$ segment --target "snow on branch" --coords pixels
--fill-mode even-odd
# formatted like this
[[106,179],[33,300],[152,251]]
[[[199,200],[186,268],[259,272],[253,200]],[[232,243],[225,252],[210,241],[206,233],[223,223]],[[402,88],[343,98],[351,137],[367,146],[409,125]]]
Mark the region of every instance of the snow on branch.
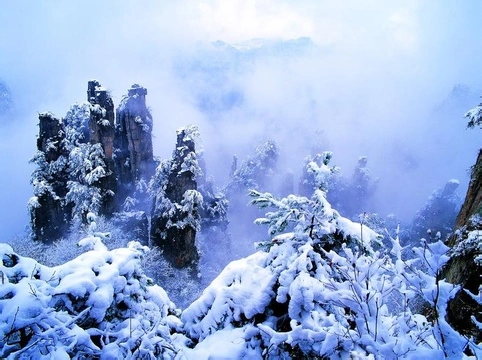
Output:
[[81,244],[94,246],[95,250],[89,251],[62,265],[54,267],[43,266],[32,259],[19,256],[7,244],[0,244],[0,270],[3,282],[0,288],[0,357],[17,358],[40,358],[47,354],[56,358],[154,358],[163,357],[174,358],[177,351],[172,344],[169,324],[178,323],[174,315],[177,311],[165,292],[145,276],[141,268],[141,260],[148,249],[135,242],[129,243],[128,247],[109,251],[102,245],[100,238],[92,237],[82,240]]
[[464,116],[464,117],[468,119],[467,127],[469,128],[473,128],[477,126],[482,127],[482,104],[481,104],[476,107],[468,111]]

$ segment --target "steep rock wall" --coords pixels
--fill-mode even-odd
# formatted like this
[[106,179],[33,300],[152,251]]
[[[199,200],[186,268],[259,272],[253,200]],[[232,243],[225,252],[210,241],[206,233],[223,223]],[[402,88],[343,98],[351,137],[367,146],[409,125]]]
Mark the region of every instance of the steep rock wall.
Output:
[[472,169],[471,180],[466,196],[465,200],[457,218],[455,227],[457,228],[461,227],[467,224],[470,217],[475,214],[482,214],[482,148],[479,152],[476,162]]
[[[473,168],[471,179],[464,203],[457,218],[454,235],[449,239],[448,243],[452,248],[452,255],[444,270],[443,275],[449,282],[460,285],[466,290],[478,297],[482,287],[482,264],[475,259],[481,256],[482,228],[481,212],[482,202],[482,148]],[[478,342],[482,341],[482,331],[474,323],[470,317],[474,316],[477,321],[482,322],[482,308],[466,291],[462,290],[449,302],[447,318],[453,327],[463,334],[475,338]]]

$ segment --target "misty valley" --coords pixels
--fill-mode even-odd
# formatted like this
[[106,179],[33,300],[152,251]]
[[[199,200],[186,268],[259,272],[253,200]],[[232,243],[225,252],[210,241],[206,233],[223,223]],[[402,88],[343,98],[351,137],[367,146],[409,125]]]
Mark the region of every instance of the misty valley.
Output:
[[[33,196],[29,199],[30,231],[0,245],[0,310],[0,356],[8,358],[117,358],[219,359],[380,358],[478,358],[482,353],[480,278],[481,254],[481,152],[472,168],[467,196],[462,200],[456,191],[460,181],[451,179],[427,196],[426,203],[408,220],[381,211],[375,200],[380,180],[371,174],[368,156],[359,157],[350,176],[332,162],[336,155],[319,142],[300,158],[297,172],[282,166],[283,145],[266,136],[243,159],[232,153],[231,163],[217,164],[217,170],[225,171],[227,180],[222,185],[210,175],[208,150],[202,147],[203,136],[197,126],[188,124],[172,134],[172,157],[163,160],[154,155],[152,129],[163,124],[155,119],[146,103],[148,89],[134,83],[116,106],[109,92],[96,79],[87,83],[87,102],[73,104],[62,118],[48,112],[39,113],[37,151],[31,159]],[[466,113],[469,128],[481,128],[482,106],[477,106]],[[1,106],[5,113],[11,111],[6,104]]]

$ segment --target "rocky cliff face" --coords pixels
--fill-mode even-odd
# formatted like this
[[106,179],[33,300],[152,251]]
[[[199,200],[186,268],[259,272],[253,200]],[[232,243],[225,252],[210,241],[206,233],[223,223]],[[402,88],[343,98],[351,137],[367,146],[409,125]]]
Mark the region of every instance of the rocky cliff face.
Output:
[[[473,169],[471,179],[465,200],[457,219],[455,232],[448,242],[452,249],[452,255],[444,270],[443,276],[450,282],[454,284],[459,284],[466,290],[472,293],[475,297],[479,297],[482,286],[482,217],[482,148]],[[482,331],[472,320],[472,316],[480,323],[482,319],[482,306],[470,295],[462,289],[449,304],[447,317],[452,326],[464,335],[474,337],[478,343],[482,340]]]
[[113,156],[114,136],[115,123],[114,104],[112,99],[108,93],[97,80],[92,80],[88,82],[87,99],[91,106],[89,126],[89,141],[92,143],[98,143],[102,144],[106,160],[112,160]]
[[470,217],[476,214],[482,215],[482,148],[479,152],[475,165],[472,168],[471,181],[466,196],[464,203],[460,211],[456,221],[456,228],[459,228],[467,224],[468,224]]
[[433,192],[429,197],[426,203],[414,216],[410,229],[411,238],[416,239],[425,238],[432,241],[440,239],[445,241],[450,234],[452,234],[455,220],[459,211],[460,201],[459,197],[455,192],[459,185],[459,181],[455,179],[451,179],[442,187]]

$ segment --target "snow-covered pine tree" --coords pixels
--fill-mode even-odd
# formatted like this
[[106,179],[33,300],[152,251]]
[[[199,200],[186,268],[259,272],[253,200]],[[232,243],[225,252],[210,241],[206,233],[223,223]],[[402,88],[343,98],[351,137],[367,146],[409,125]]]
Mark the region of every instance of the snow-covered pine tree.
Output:
[[467,127],[470,128],[478,127],[482,127],[482,103],[470,110],[463,116],[468,119]]
[[52,358],[59,359],[76,358],[135,359],[174,358],[178,352],[172,342],[171,326],[178,326],[177,311],[164,290],[152,282],[144,273],[141,264],[149,249],[135,242],[128,243],[127,247],[108,251],[99,237],[92,235],[80,241],[79,245],[87,247],[89,251],[70,261],[55,267],[48,267],[38,263],[33,259],[20,256],[8,245],[0,244],[0,319],[0,358],[23,359]]
[[320,186],[323,186],[326,192],[330,186],[332,178],[338,174],[340,169],[338,167],[334,166],[331,167],[329,176],[324,180],[323,184],[319,184],[319,182],[316,178],[317,172],[314,170],[322,168],[326,165],[328,165],[331,160],[332,156],[331,152],[326,151],[326,152],[316,154],[312,157],[306,157],[304,161],[303,169],[299,184],[298,192],[301,196],[305,196],[309,197],[313,192],[316,189]]
[[72,204],[72,218],[75,224],[87,224],[87,215],[90,211],[95,214],[99,214],[105,198],[114,196],[113,192],[102,187],[100,181],[108,175],[108,170],[104,161],[105,159],[103,150],[100,144],[95,144],[85,143],[73,148],[69,154],[69,180],[67,186],[69,190],[65,198],[66,202]]
[[[333,210],[326,197],[330,179],[336,168],[330,167],[329,162],[332,156],[332,152],[324,152],[307,164],[307,173],[311,175],[315,183],[315,187],[311,198],[292,195],[282,199],[277,199],[269,193],[261,193],[251,189],[250,194],[253,198],[251,204],[264,208],[272,208],[276,210],[266,213],[266,217],[257,219],[255,223],[268,225],[270,236],[292,231],[304,242],[307,237],[315,242],[317,246],[327,251],[335,248],[339,248],[343,242],[349,243],[353,242],[364,251],[371,251],[371,245],[363,240],[363,229],[367,227],[360,224],[360,238],[353,238],[343,233],[342,229],[346,221],[337,211]],[[327,223],[331,224],[326,227]]]
[[[378,179],[373,179],[367,166],[368,158],[364,156],[359,158],[351,178],[344,177],[340,168],[336,166],[332,166],[332,174],[327,184],[327,197],[331,204],[341,213],[349,218],[354,219],[364,212],[373,211],[373,206],[371,206],[370,201],[376,189]],[[325,160],[321,154],[316,154],[315,156],[306,158],[304,163],[302,175],[300,179],[298,193],[303,196],[310,196],[313,191],[316,187],[316,181],[314,178],[314,174],[310,169],[309,164],[315,164],[319,167]]]
[[87,224],[86,216],[90,212],[97,214],[111,214],[111,205],[114,194],[111,186],[106,186],[106,178],[113,175],[108,166],[103,144],[91,138],[98,136],[92,134],[92,122],[105,122],[96,126],[106,128],[111,127],[110,121],[104,119],[106,112],[99,104],[83,103],[72,105],[63,120],[65,135],[64,145],[68,153],[68,165],[67,169],[68,179],[67,185],[68,191],[65,196],[65,203],[70,206],[72,220],[77,224]]
[[162,161],[158,167],[149,187],[153,198],[153,206],[151,214],[151,237],[153,244],[162,248],[166,257],[177,267],[186,267],[198,261],[198,253],[195,243],[196,232],[200,230],[200,216],[199,211],[203,202],[202,196],[197,190],[197,179],[201,174],[195,150],[195,140],[200,136],[197,127],[191,126],[177,130],[177,143],[171,160]]

